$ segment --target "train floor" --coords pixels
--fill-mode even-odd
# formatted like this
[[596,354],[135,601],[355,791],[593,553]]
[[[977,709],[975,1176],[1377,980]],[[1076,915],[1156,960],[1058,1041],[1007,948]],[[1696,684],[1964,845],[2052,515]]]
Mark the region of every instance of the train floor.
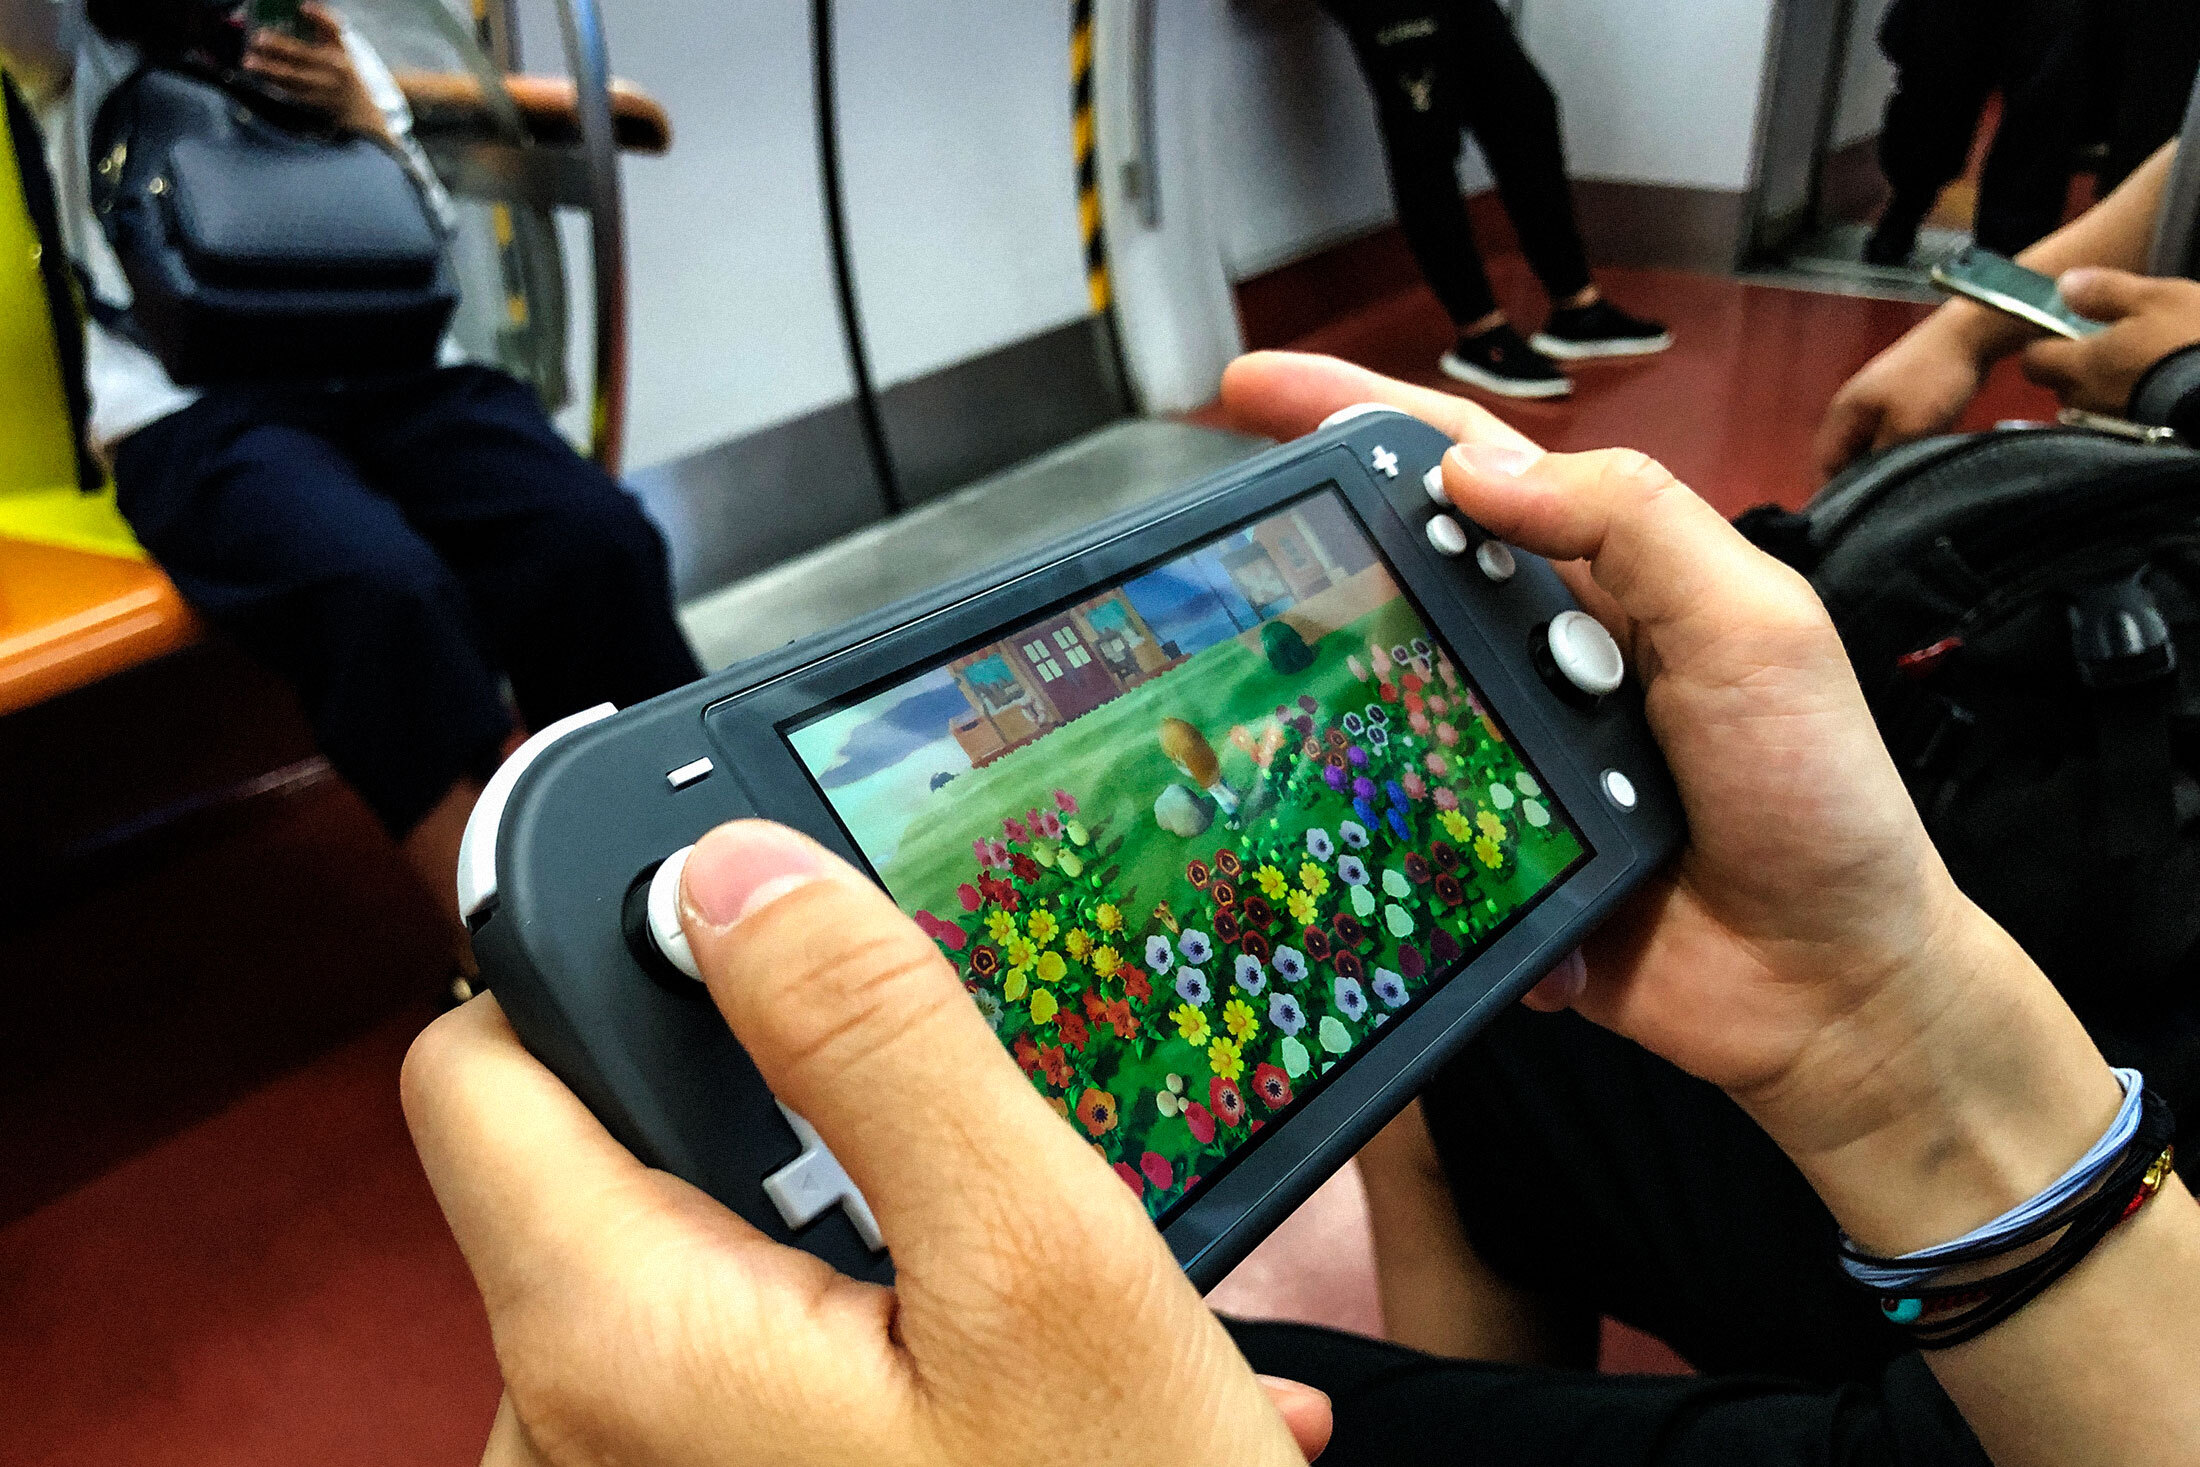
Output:
[[[398,1111],[394,1076],[405,1046],[432,1010],[417,1002],[207,1115],[139,1128],[158,1139],[0,1228],[0,1414],[7,1424],[6,1460],[36,1467],[70,1464],[455,1463],[475,1461],[500,1388],[486,1328],[469,1280],[417,1168]],[[1606,286],[1624,306],[1671,320],[1679,345],[1665,357],[1583,369],[1576,398],[1562,405],[1501,405],[1501,414],[1557,449],[1626,443],[1659,456],[1726,512],[1768,499],[1795,505],[1814,488],[1808,441],[1825,401],[1851,371],[1920,316],[1922,306],[1667,272],[1611,271]],[[1239,1312],[1379,1328],[1363,1197],[1347,1171],[1221,1287],[1216,1303]],[[1412,289],[1295,342],[1432,385],[1449,328],[1426,293]],[[2052,404],[2005,371],[1976,411],[1977,421],[2042,414]],[[1608,1333],[1607,1368],[1678,1368],[1662,1346]],[[1530,323],[1540,315],[1518,260],[1494,262],[1501,292]],[[1224,449],[1163,445],[1171,462]],[[48,1106],[45,1118],[66,1126],[66,1108]]]

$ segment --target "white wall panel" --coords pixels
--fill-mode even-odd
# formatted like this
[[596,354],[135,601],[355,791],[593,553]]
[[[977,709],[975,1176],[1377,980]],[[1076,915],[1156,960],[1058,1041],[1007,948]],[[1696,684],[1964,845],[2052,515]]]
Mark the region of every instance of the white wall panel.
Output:
[[903,0],[843,0],[835,6],[841,154],[850,247],[874,378],[882,389],[1033,336],[1089,315],[1072,141],[1069,0],[965,0],[920,5]]
[[1893,0],[1855,0],[1852,9],[1839,105],[1830,139],[1831,146],[1837,149],[1879,134],[1886,102],[1893,90],[1895,70],[1878,49],[1877,33]]

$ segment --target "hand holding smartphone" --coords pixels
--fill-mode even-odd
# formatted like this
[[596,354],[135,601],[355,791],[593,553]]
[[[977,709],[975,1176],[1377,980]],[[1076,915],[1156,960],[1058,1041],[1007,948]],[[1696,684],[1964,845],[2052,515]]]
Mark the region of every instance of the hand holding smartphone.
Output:
[[253,31],[270,30],[299,39],[308,39],[308,29],[301,12],[303,0],[249,0],[247,11],[247,27]]
[[2064,300],[2055,280],[1994,252],[1971,245],[1932,269],[1931,281],[1938,289],[1962,296],[2022,320],[2046,332],[2080,341],[2105,329],[2104,324],[2077,314]]

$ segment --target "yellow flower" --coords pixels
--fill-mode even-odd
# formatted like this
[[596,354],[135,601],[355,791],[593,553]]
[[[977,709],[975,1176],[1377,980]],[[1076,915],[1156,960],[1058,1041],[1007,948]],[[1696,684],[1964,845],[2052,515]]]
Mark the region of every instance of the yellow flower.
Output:
[[1021,936],[1014,936],[1005,943],[1004,959],[1009,967],[1017,969],[1028,969],[1036,962],[1038,954],[1036,946],[1028,939]]
[[1033,994],[1030,1003],[1030,1013],[1033,1022],[1039,1024],[1051,1023],[1058,1013],[1058,1003],[1052,991],[1041,989]]
[[1506,826],[1498,816],[1487,810],[1482,810],[1477,813],[1476,822],[1483,836],[1493,842],[1501,841],[1506,833]]
[[1122,913],[1114,903],[1104,903],[1097,909],[1094,919],[1098,927],[1105,933],[1112,934],[1121,930],[1123,923]]
[[1084,961],[1092,949],[1092,941],[1090,936],[1082,927],[1071,929],[1065,937],[1063,945],[1070,957],[1080,962]]
[[1223,1011],[1223,1023],[1232,1036],[1241,1044],[1250,1039],[1259,1028],[1259,1024],[1252,1008],[1242,1000],[1234,998],[1227,1002]]
[[1303,926],[1311,924],[1314,919],[1316,909],[1313,897],[1302,891],[1292,891],[1286,900],[1286,907],[1293,921]]
[[1090,965],[1095,973],[1104,978],[1112,977],[1121,965],[1121,957],[1112,946],[1103,945],[1094,951],[1090,960]]
[[1485,836],[1475,840],[1473,848],[1476,855],[1488,868],[1495,869],[1501,863],[1501,852],[1495,842]]
[[1233,1082],[1244,1072],[1239,1044],[1231,1040],[1217,1037],[1208,1047],[1207,1052],[1210,1068],[1217,1077]]
[[1067,965],[1061,954],[1048,950],[1039,956],[1036,966],[1035,975],[1041,983],[1051,984],[1059,982],[1066,975]]
[[1199,1009],[1185,1002],[1172,1012],[1171,1017],[1176,1024],[1181,1037],[1194,1046],[1204,1045],[1209,1036],[1207,1016]]
[[1455,841],[1466,841],[1472,836],[1473,826],[1464,813],[1458,810],[1449,810],[1442,813],[1440,821],[1447,834]]
[[1027,969],[1017,968],[1009,970],[1003,977],[1003,995],[1007,1001],[1014,1002],[1022,998],[1028,987],[1029,974]]
[[1288,887],[1288,880],[1273,864],[1264,864],[1253,873],[1253,879],[1265,897],[1272,901],[1282,899]]
[[1026,930],[1031,940],[1042,948],[1050,944],[1060,929],[1058,919],[1050,912],[1042,909],[1032,913],[1026,923]]
[[986,927],[989,935],[995,943],[1007,943],[1016,933],[1016,926],[1013,916],[997,908],[986,917]]
[[1318,898],[1326,893],[1330,887],[1329,877],[1325,870],[1312,862],[1303,862],[1298,873],[1300,884],[1310,896]]

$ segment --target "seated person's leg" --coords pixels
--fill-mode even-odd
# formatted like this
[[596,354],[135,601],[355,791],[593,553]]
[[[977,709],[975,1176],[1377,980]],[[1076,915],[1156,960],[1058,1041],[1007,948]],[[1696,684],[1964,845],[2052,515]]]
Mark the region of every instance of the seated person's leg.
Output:
[[[512,723],[461,587],[390,502],[368,488],[346,456],[283,409],[301,398],[246,389],[217,389],[195,405],[130,435],[114,456],[119,504],[138,535],[195,610],[292,684],[330,762],[360,792],[393,835],[407,841],[442,806],[467,803],[475,782],[493,768]],[[433,853],[416,860],[444,905],[455,901],[449,864]]]
[[560,437],[531,390],[502,372],[464,366],[427,373],[380,391],[354,424],[353,452],[462,581],[496,659],[509,676],[524,718],[533,729],[599,701],[629,706],[701,675],[675,619],[665,543],[636,500]]

